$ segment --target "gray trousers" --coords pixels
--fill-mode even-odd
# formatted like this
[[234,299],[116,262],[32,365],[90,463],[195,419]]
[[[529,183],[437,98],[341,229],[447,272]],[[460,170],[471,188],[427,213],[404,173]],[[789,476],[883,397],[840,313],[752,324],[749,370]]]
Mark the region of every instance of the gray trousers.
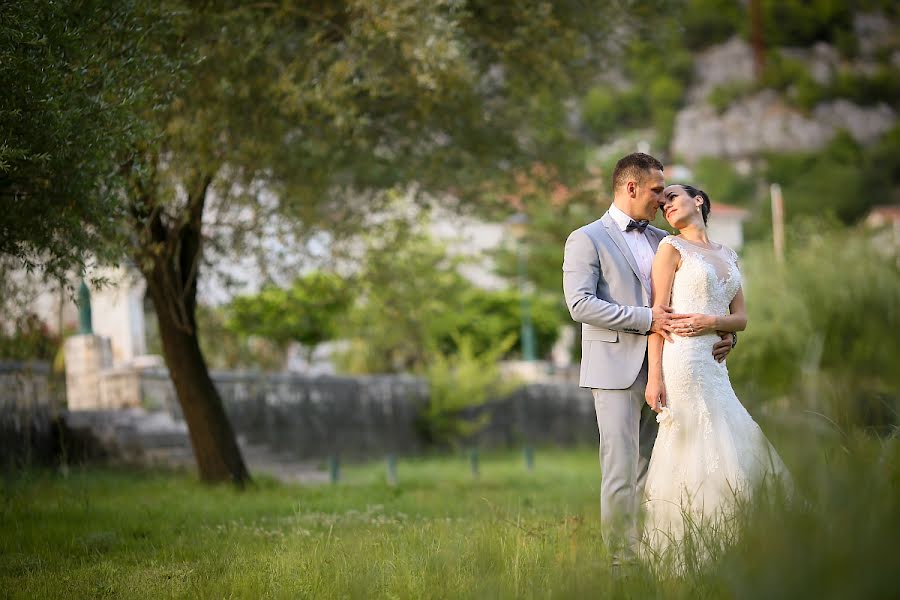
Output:
[[644,394],[647,381],[647,367],[646,362],[631,387],[621,390],[592,389],[600,438],[601,488],[600,500],[601,510],[601,530],[606,543],[614,553],[635,547],[639,538],[638,526],[639,508],[650,459],[658,428],[654,413],[645,402]]

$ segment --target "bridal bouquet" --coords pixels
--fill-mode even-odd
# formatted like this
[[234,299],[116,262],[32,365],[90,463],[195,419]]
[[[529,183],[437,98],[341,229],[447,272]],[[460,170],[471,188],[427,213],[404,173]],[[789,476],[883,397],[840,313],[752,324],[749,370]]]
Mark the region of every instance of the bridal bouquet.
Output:
[[660,411],[656,416],[657,423],[661,424],[667,421],[671,421],[672,417],[672,413],[669,407],[663,407]]

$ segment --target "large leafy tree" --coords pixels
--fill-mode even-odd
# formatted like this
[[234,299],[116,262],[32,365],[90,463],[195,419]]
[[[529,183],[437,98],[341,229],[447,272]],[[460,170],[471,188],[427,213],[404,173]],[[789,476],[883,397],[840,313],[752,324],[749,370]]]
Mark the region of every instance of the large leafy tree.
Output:
[[38,0],[10,0],[0,3],[0,139],[0,258],[31,270],[39,267],[48,276],[64,278],[72,271],[83,271],[88,257],[113,260],[122,249],[121,220],[125,212],[119,193],[119,163],[134,144],[153,135],[141,111],[149,106],[150,114],[164,97],[143,84],[149,73],[177,84],[181,64],[187,57],[177,53],[161,54],[153,50],[171,34],[172,12],[156,3],[128,0],[113,3],[100,0],[49,2]]
[[[123,202],[99,213],[114,217],[123,207],[127,213],[132,257],[144,275],[157,314],[164,355],[188,425],[201,478],[243,483],[249,476],[200,349],[196,320],[198,278],[209,271],[208,250],[238,249],[247,254],[262,236],[281,230],[302,247],[305,236],[327,229],[334,237],[360,226],[376,208],[386,188],[411,188],[421,193],[450,191],[461,201],[477,197],[485,181],[501,179],[519,164],[550,159],[570,167],[578,162],[574,141],[566,132],[564,103],[570,91],[589,79],[600,61],[612,55],[614,34],[623,32],[633,4],[574,1],[540,2],[369,0],[246,3],[226,0],[195,2],[168,0],[155,5],[166,17],[164,32],[157,31],[155,17],[138,11],[122,16],[121,29],[149,46],[162,63],[181,65],[176,78],[163,68],[147,70],[146,82],[133,88],[150,92],[135,136],[123,136],[131,150],[116,158],[123,186],[115,188]],[[73,13],[102,11],[99,4],[72,2],[59,9]],[[102,35],[102,13],[95,27],[77,42]],[[60,231],[78,229],[68,220]]]

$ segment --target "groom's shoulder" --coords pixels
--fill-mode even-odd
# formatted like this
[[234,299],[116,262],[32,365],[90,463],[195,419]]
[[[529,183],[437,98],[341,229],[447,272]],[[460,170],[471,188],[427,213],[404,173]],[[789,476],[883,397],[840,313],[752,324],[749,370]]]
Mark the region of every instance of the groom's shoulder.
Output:
[[582,251],[595,251],[600,246],[604,244],[601,238],[605,235],[605,227],[599,218],[598,220],[584,225],[572,231],[567,238],[565,246],[567,256],[570,252],[575,253]]

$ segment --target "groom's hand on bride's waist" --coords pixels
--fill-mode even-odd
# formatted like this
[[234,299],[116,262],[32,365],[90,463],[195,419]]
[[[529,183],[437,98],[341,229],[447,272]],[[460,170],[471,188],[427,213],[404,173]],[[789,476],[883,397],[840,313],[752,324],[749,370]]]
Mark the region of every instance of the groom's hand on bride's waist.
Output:
[[720,336],[721,340],[717,342],[713,347],[713,357],[718,362],[723,362],[733,347],[736,336],[734,333],[728,332],[717,332]]
[[661,335],[667,340],[671,342],[672,340],[671,334],[673,330],[673,319],[679,315],[675,314],[670,306],[661,305],[652,307],[652,320],[650,330],[651,333],[657,333]]

